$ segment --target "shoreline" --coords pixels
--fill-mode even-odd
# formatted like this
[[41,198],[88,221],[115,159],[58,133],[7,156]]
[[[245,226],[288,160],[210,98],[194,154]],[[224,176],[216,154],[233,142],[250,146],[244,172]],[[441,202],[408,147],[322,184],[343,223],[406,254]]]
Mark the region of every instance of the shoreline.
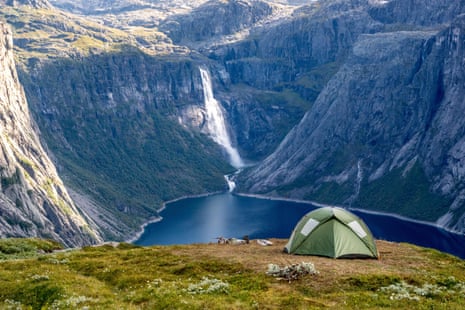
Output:
[[308,204],[318,207],[337,207],[349,210],[350,211],[355,211],[361,213],[371,214],[374,215],[387,216],[399,219],[405,221],[420,224],[431,226],[445,231],[454,234],[462,236],[464,235],[464,233],[454,230],[449,229],[436,223],[437,222],[432,222],[414,219],[409,217],[394,213],[385,212],[373,210],[362,209],[358,208],[346,207],[338,205],[325,204],[313,201],[307,200],[303,200],[287,198],[281,198],[272,196],[268,196],[256,194],[238,193],[232,193],[235,195],[254,198],[272,200],[276,200]]
[[156,210],[158,216],[150,218],[150,219],[142,223],[138,231],[131,237],[125,240],[124,241],[124,242],[129,243],[133,243],[138,240],[142,236],[145,231],[145,229],[148,225],[159,222],[163,220],[163,218],[160,214],[162,211],[166,209],[167,205],[168,204],[176,202],[185,199],[206,197],[223,193],[223,192],[218,191],[218,192],[207,193],[195,195],[187,195],[163,202],[160,208]]
[[139,239],[143,234],[147,226],[153,223],[159,222],[164,218],[160,216],[158,216],[158,217],[150,219],[146,221],[142,224],[137,232],[130,238],[125,240],[124,242],[129,243],[133,243]]

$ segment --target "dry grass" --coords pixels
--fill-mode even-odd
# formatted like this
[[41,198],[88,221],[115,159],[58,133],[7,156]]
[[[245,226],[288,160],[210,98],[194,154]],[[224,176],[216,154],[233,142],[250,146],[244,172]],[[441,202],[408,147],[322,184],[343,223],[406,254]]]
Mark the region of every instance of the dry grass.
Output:
[[[221,244],[204,244],[186,245],[181,247],[177,247],[172,253],[180,255],[187,255],[193,258],[202,259],[206,257],[223,259],[230,262],[239,263],[252,270],[259,272],[263,272],[268,264],[289,265],[309,261],[313,262],[323,276],[340,277],[357,274],[368,274],[381,271],[388,273],[398,273],[399,261],[403,261],[403,267],[405,271],[410,270],[415,273],[420,269],[425,268],[425,257],[420,255],[418,248],[410,245],[395,243],[384,241],[377,241],[377,245],[380,255],[380,259],[376,260],[372,259],[336,259],[314,256],[290,255],[282,251],[287,241],[282,239],[269,239],[273,242],[273,246],[262,246],[258,244],[253,240],[248,244],[239,245]],[[403,259],[408,257],[408,261]]]

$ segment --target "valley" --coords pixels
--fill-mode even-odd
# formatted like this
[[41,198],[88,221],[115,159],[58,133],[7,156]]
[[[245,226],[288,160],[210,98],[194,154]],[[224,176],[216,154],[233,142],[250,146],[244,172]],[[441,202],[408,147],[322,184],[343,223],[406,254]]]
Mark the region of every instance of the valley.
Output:
[[[463,101],[464,5],[460,2],[414,0],[248,1],[134,1],[1,0],[0,19],[12,30],[1,35],[12,42],[16,70],[32,117],[37,124],[37,131],[77,212],[84,215],[86,226],[98,238],[69,242],[79,244],[94,243],[100,240],[128,240],[148,219],[156,219],[164,202],[181,197],[229,190],[223,175],[231,174],[244,163],[232,160],[231,149],[248,165],[235,178],[237,192],[312,201],[397,214],[434,223],[457,232],[465,232],[464,146],[465,128],[461,120]],[[223,116],[229,151],[215,141],[205,101],[210,83],[212,93]],[[11,180],[17,167],[24,175],[25,165],[11,164],[4,180]],[[30,230],[23,229],[24,234],[40,235],[41,226],[32,221]],[[208,72],[209,85],[200,69]],[[71,238],[58,230],[61,239]]]

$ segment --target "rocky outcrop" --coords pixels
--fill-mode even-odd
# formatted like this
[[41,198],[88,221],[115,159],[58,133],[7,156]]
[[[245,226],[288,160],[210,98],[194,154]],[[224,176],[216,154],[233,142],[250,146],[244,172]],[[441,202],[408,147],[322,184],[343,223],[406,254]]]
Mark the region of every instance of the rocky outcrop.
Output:
[[55,169],[54,165],[43,148],[39,139],[37,127],[31,117],[25,97],[17,75],[13,58],[13,43],[11,31],[5,24],[0,23],[0,128],[1,132],[0,141],[0,175],[1,181],[0,204],[0,237],[34,236],[54,239],[68,246],[74,246],[95,243],[102,240],[99,231],[93,221],[84,213],[75,206]]
[[38,8],[49,8],[51,7],[50,3],[46,0],[0,0],[0,4],[14,7],[20,5],[25,5],[30,6],[37,9]]
[[161,26],[161,29],[170,36],[175,43],[188,44],[191,42],[210,40],[217,36],[225,36],[233,34],[245,28],[248,28],[272,13],[272,7],[264,1],[247,1],[249,0],[233,1],[210,1],[203,5],[184,15],[176,15],[167,19]]
[[432,26],[440,24],[448,24],[457,16],[463,13],[465,9],[465,3],[461,1],[448,2],[442,1],[414,0],[369,0],[368,2],[370,5],[368,12],[374,19],[381,22],[386,25],[395,24],[398,26],[402,25],[419,26]]

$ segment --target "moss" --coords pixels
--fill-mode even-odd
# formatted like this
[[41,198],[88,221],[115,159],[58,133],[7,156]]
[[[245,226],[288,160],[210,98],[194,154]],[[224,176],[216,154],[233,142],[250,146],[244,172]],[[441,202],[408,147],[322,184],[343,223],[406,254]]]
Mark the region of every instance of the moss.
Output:
[[73,43],[72,41],[72,46],[79,49],[84,51],[88,51],[91,49],[103,49],[105,46],[104,42],[98,40],[94,38],[86,36],[79,36]]
[[7,189],[9,187],[16,184],[21,184],[20,172],[19,168],[16,168],[15,172],[10,176],[9,177],[5,176],[3,176],[0,178],[3,191]]

